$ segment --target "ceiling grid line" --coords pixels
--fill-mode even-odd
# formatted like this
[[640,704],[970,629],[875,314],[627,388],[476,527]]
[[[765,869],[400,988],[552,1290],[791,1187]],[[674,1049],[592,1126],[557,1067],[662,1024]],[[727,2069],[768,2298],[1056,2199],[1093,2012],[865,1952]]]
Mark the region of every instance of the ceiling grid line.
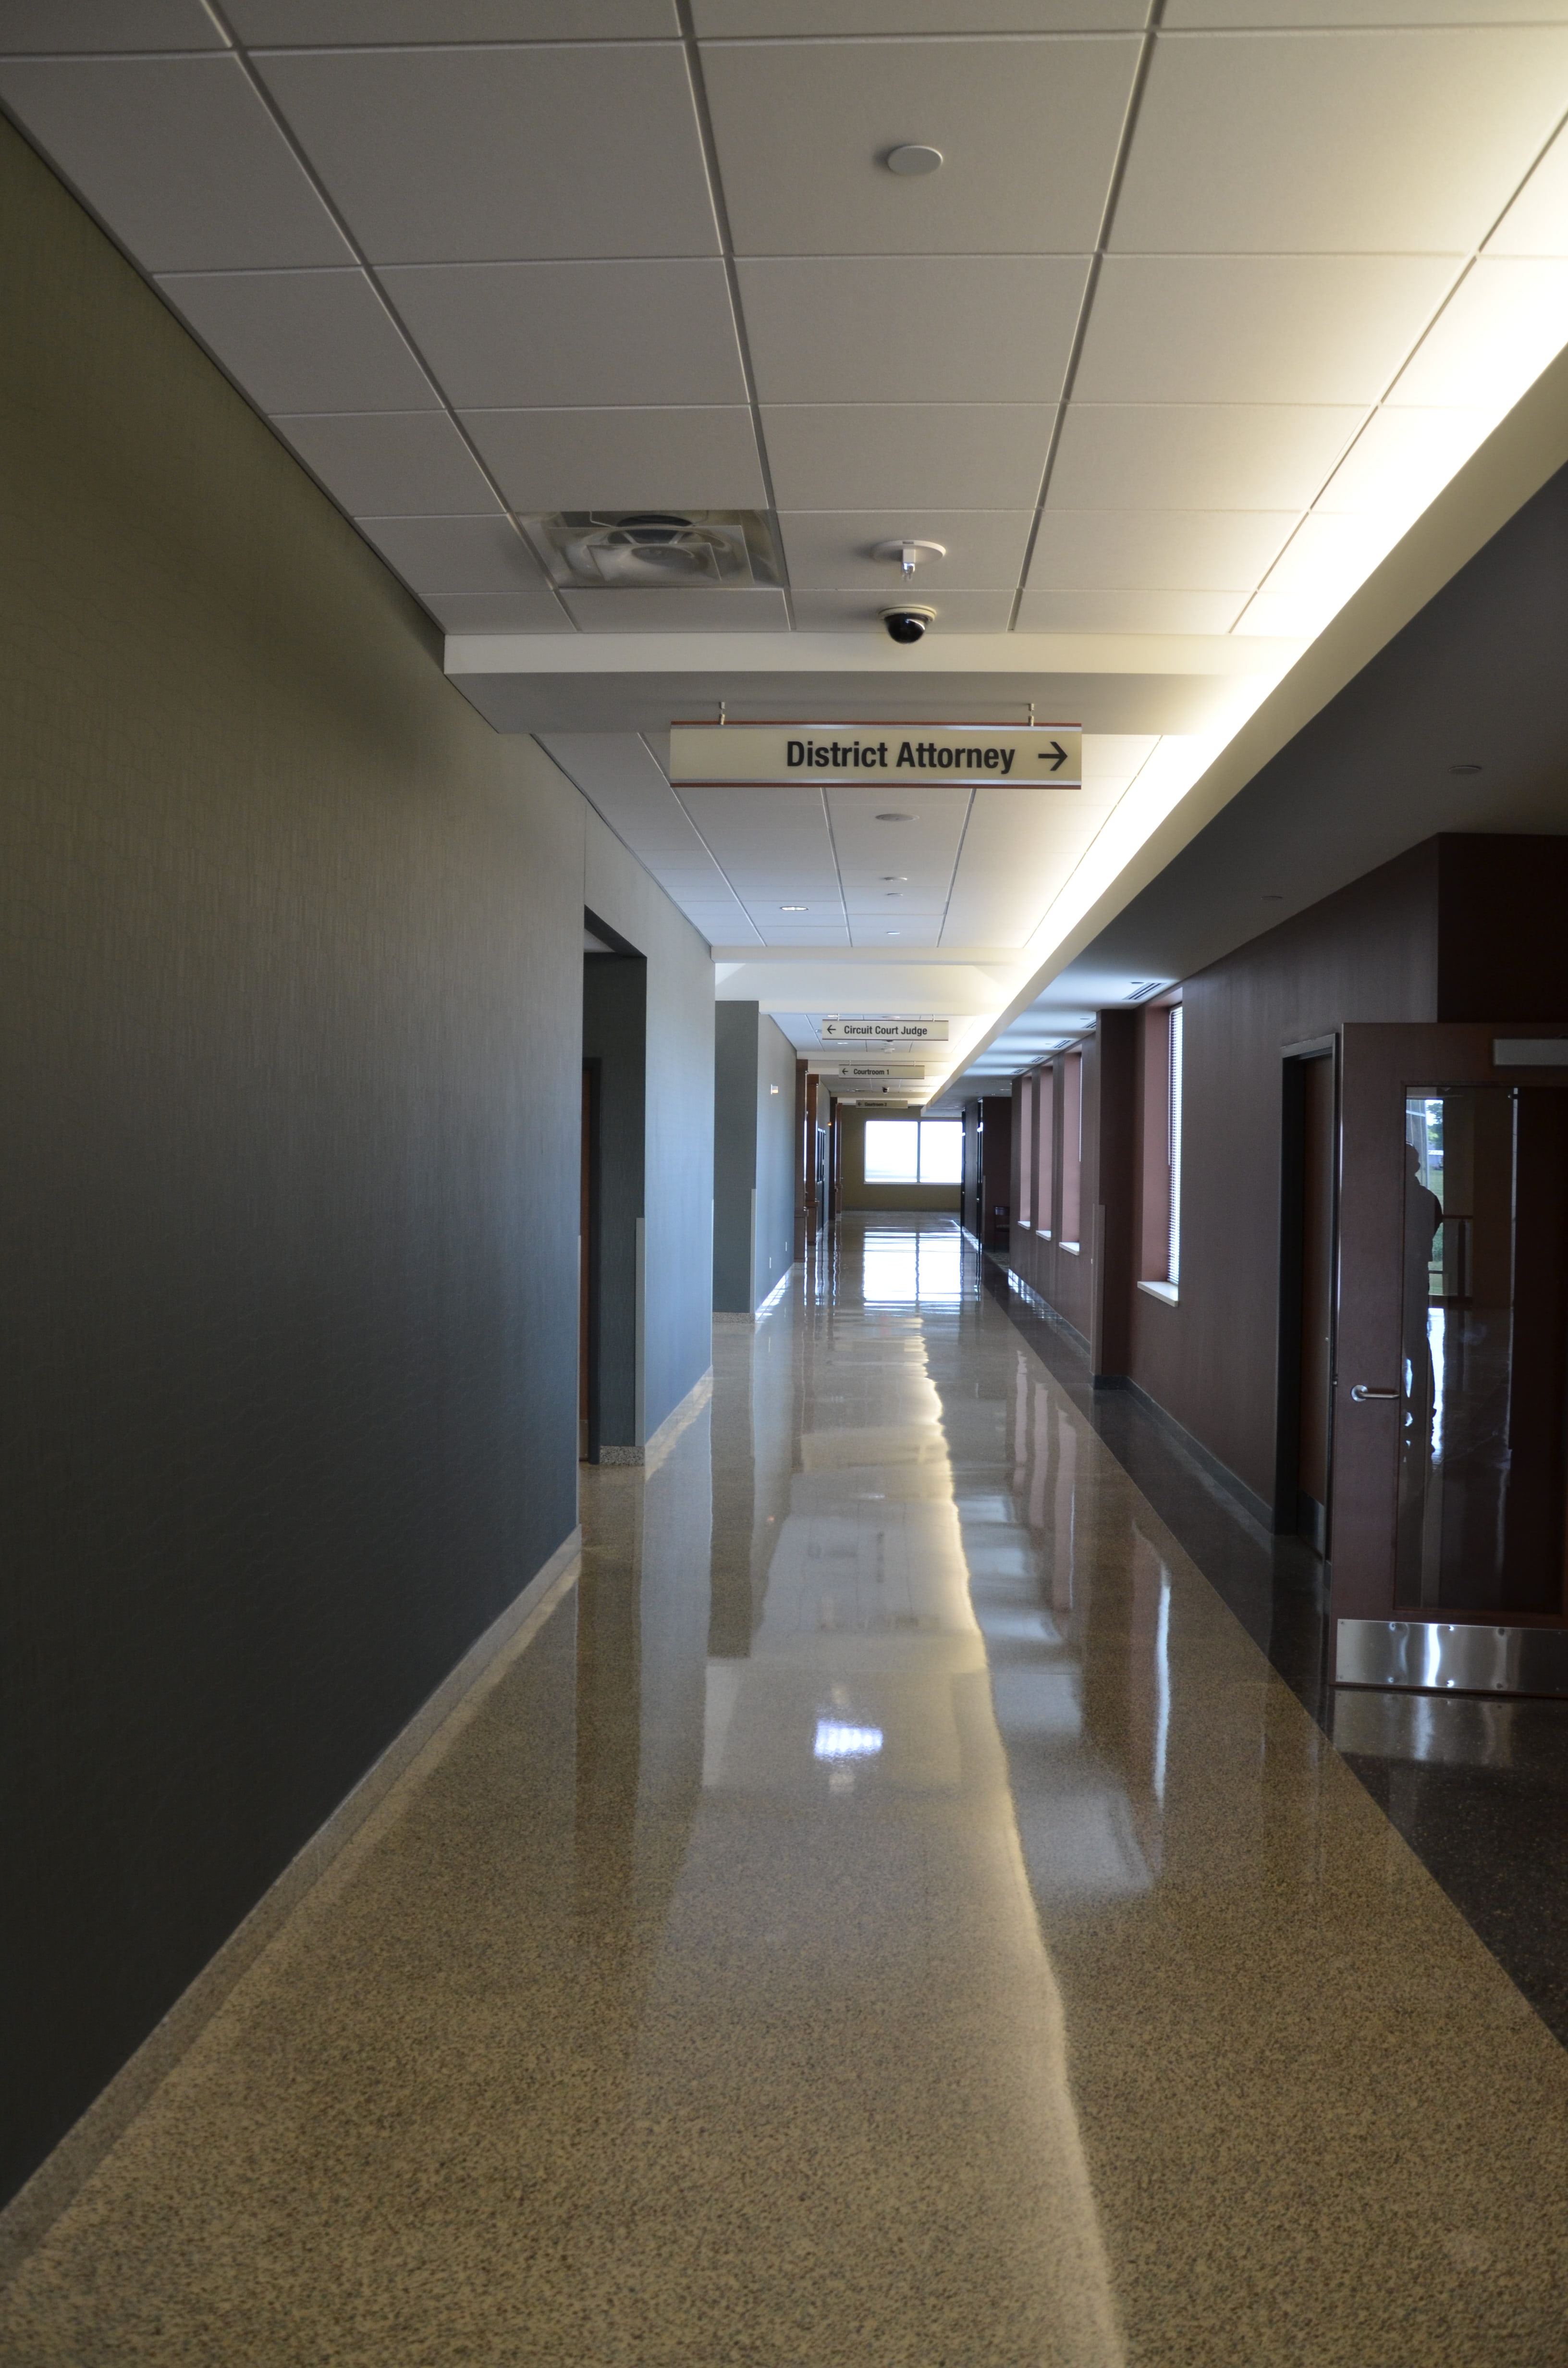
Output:
[[1008,621],[1009,632],[1017,629],[1020,606],[1028,579],[1068,409],[1072,397],[1100,276],[1158,37],[1165,0],[1151,0],[1097,233],[1051,426],[1037,499]]

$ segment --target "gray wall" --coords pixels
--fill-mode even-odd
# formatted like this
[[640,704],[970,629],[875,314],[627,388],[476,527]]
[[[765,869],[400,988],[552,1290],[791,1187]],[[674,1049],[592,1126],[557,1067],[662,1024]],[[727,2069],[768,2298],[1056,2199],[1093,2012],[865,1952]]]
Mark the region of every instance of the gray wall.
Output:
[[533,743],[495,736],[441,676],[439,638],[405,593],[25,144],[0,125],[0,717],[6,1304],[0,1335],[6,1526],[0,1568],[1,1889],[7,1907],[0,2181],[8,2192],[68,2126],[445,1673],[570,1532],[575,1518],[576,1237],[584,903],[621,927],[649,958],[644,1419],[655,1425],[709,1362],[712,968],[701,941]]
[[797,1056],[793,1045],[771,1018],[763,1015],[758,1025],[756,1154],[756,1217],[753,1304],[760,1304],[782,1280],[793,1262],[797,1163],[794,1133]]
[[708,944],[592,809],[585,811],[585,903],[635,948],[647,962],[643,1225],[636,1443],[645,1442],[708,1371],[711,1361],[711,1276],[713,1199],[714,971]]
[[755,1001],[724,1001],[716,1006],[716,1053],[712,1128],[714,1175],[713,1309],[721,1313],[752,1314],[787,1274],[792,1262],[795,1194],[794,1105],[796,1056],[791,1043]]

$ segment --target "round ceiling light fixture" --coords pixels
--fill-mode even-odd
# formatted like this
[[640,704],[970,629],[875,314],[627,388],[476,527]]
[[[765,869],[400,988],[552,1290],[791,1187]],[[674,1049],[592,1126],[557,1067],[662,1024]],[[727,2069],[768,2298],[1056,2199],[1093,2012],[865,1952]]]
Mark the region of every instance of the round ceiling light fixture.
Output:
[[876,814],[875,819],[881,823],[892,823],[908,822],[919,819],[916,815],[908,813],[894,811],[885,811]]
[[942,152],[932,146],[917,143],[908,143],[893,147],[883,159],[889,171],[901,177],[918,177],[931,175],[940,168],[944,161]]

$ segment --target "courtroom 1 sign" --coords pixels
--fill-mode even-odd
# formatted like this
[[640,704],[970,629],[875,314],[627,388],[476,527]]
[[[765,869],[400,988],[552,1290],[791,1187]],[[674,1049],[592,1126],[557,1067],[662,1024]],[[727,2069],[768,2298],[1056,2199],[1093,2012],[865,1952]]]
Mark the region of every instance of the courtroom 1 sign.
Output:
[[676,787],[823,785],[854,784],[906,790],[937,782],[1031,789],[1079,789],[1082,784],[1082,729],[1075,724],[1018,725],[757,723],[676,723],[671,727],[671,780]]

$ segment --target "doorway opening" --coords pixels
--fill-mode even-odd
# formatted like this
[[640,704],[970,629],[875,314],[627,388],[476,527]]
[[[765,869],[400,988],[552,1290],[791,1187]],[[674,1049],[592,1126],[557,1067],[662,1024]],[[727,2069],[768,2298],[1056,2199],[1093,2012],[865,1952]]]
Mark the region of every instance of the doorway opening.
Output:
[[582,1259],[579,1295],[579,1459],[591,1463],[638,1463],[643,1459],[642,1315],[646,1068],[647,964],[642,953],[596,914],[585,911],[583,999],[583,1145],[580,1178]]
[[1336,1068],[1333,1039],[1292,1049],[1283,1063],[1280,1262],[1275,1530],[1301,1535],[1321,1557],[1328,1556],[1333,1429],[1337,1153]]

